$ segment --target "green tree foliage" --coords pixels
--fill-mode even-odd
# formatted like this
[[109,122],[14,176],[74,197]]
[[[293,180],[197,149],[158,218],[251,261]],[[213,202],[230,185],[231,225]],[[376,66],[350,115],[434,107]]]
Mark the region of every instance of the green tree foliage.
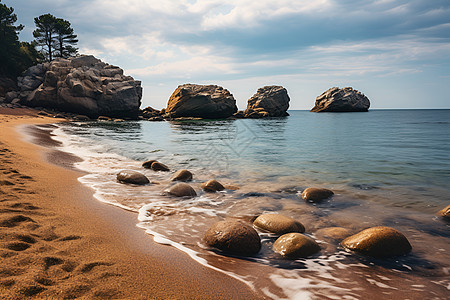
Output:
[[17,18],[12,7],[8,7],[4,4],[0,4],[0,75],[6,76],[14,79],[30,66],[37,63],[39,56],[33,44],[19,42],[18,33],[23,29],[23,25],[15,25]]
[[74,47],[78,41],[77,36],[74,32],[73,28],[71,28],[70,22],[63,19],[57,19],[55,28],[56,38],[54,45],[55,51],[55,56],[59,57],[63,57],[65,58],[76,55],[78,49]]
[[69,21],[56,17],[50,14],[44,14],[34,19],[36,29],[33,33],[37,45],[41,46],[42,50],[41,50],[47,61],[52,61],[56,57],[62,57],[66,58],[77,54],[77,50],[74,46],[78,42],[77,37]]

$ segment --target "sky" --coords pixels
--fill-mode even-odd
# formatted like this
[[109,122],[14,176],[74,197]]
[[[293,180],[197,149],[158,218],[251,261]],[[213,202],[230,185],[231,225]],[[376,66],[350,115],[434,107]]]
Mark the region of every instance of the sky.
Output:
[[286,88],[290,97],[290,109],[309,109],[314,106],[315,98],[329,88],[350,86],[365,94],[371,100],[371,108],[450,108],[450,0],[444,0],[254,0],[14,0],[2,0],[3,3],[14,8],[20,24],[26,26],[20,35],[21,40],[31,41],[35,17],[47,12],[70,21],[79,39],[78,47],[81,54],[91,54],[110,64],[118,65],[137,80],[141,80],[144,91],[142,107],[164,108],[170,96],[179,84],[189,83],[221,85],[234,95],[239,109],[245,109],[247,101],[259,88],[268,85],[280,85]]

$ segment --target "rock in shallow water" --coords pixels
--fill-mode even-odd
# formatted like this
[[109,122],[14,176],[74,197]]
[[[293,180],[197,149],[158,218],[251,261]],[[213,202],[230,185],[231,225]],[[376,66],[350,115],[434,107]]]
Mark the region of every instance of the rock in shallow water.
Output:
[[123,183],[128,183],[141,185],[148,184],[149,182],[148,178],[144,175],[138,172],[130,170],[124,170],[120,172],[119,172],[116,177],[118,181],[122,182]]
[[347,229],[342,227],[326,227],[328,228],[323,228],[316,231],[315,234],[317,237],[321,237],[331,239],[337,241],[341,241],[347,237],[351,234],[350,230]]
[[185,169],[181,169],[183,170],[179,170],[175,173],[174,174],[171,179],[173,181],[191,181],[193,177],[192,173],[189,171]]
[[346,87],[340,90],[337,86],[329,89],[316,98],[315,106],[311,110],[311,112],[367,112],[370,106],[370,101],[365,95],[358,91],[350,87]]
[[179,183],[178,183],[169,188],[168,193],[174,196],[179,197],[193,197],[197,196],[197,195],[194,189],[189,185],[185,183],[181,182]]
[[282,234],[292,232],[296,232],[303,233],[305,230],[304,226],[299,222],[291,218],[282,215],[276,214],[263,214],[258,216],[253,223],[253,225],[260,229],[276,234]]
[[327,199],[334,195],[334,192],[328,189],[320,188],[307,188],[302,192],[301,196],[305,201],[312,202],[319,202],[323,200]]
[[208,192],[213,193],[217,191],[221,191],[225,189],[225,188],[222,184],[215,180],[209,180],[209,181],[202,183],[201,187],[204,191]]
[[247,108],[243,113],[245,118],[252,118],[275,117],[284,117],[289,115],[287,111],[289,107],[289,103],[290,99],[287,93],[287,90],[281,86],[266,86],[259,89],[248,101]]
[[374,257],[389,257],[403,255],[409,253],[412,248],[406,237],[400,232],[392,228],[383,226],[379,226],[366,229],[341,241],[341,245],[350,250],[366,255]]
[[273,250],[283,256],[291,258],[302,258],[307,257],[316,253],[320,251],[320,246],[311,238],[304,235],[300,233],[288,233],[281,236],[277,239],[273,245]]
[[185,117],[193,117],[217,119],[218,118],[226,118],[231,116],[237,111],[236,102],[232,94],[227,90],[215,85],[207,85],[185,84],[177,87],[171,96],[165,110],[166,115],[172,118]]
[[227,220],[218,222],[211,226],[205,234],[203,240],[207,245],[233,254],[242,255],[252,255],[258,253],[261,248],[261,243],[259,235],[253,227],[243,221]]
[[170,171],[170,169],[165,165],[159,162],[156,161],[151,164],[151,169],[155,171]]

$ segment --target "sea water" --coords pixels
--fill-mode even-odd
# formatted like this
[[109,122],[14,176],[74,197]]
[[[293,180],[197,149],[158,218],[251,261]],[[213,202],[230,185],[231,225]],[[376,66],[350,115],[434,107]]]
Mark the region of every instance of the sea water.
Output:
[[[141,121],[114,122],[106,121],[59,123],[52,133],[62,144],[61,149],[83,158],[74,166],[88,173],[78,180],[94,189],[96,199],[136,212],[138,226],[154,236],[155,241],[176,247],[200,263],[244,282],[265,297],[277,299],[305,299],[309,298],[348,299],[386,298],[433,299],[446,298],[450,289],[449,268],[450,239],[449,224],[434,214],[450,203],[450,110],[372,110],[366,113],[312,113],[305,111],[291,111],[287,118],[155,122]],[[250,258],[234,257],[206,247],[202,242],[203,233],[215,222],[228,218],[251,220],[257,215],[270,212],[286,215],[302,222],[306,228],[305,234],[317,240],[323,250],[316,255],[305,259],[285,260],[270,249],[277,236],[261,233],[262,247],[260,253]],[[344,227],[354,233],[369,227],[382,225],[393,227],[404,233],[414,250],[407,256],[381,260],[360,256],[344,250],[338,241],[319,234],[321,228]],[[165,192],[172,184],[170,177],[178,169],[188,169],[195,175],[191,184],[198,193],[198,197],[185,199],[168,196]],[[299,194],[307,187],[324,187],[336,192],[332,198],[319,204],[304,203]],[[125,169],[136,170],[146,175],[152,183],[143,187],[118,183],[115,174]],[[212,194],[202,192],[200,184],[210,179],[215,179],[233,188]],[[142,162],[153,158],[169,166],[172,172],[155,172],[141,167]]]

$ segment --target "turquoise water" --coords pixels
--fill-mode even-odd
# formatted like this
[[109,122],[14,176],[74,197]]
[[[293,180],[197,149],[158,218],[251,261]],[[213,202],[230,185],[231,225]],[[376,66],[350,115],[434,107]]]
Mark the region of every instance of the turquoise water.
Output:
[[[108,122],[93,122],[60,124],[54,133],[63,143],[63,150],[77,154],[85,160],[76,166],[89,173],[79,181],[94,188],[98,199],[139,213],[139,226],[162,241],[185,251],[198,261],[239,278],[270,298],[333,297],[361,298],[374,294],[399,296],[398,291],[406,288],[410,290],[408,297],[443,298],[449,287],[449,225],[434,214],[450,203],[450,110],[372,110],[366,113],[312,113],[305,111],[291,111],[288,118],[167,122],[136,121],[120,123]],[[201,244],[202,233],[215,221],[230,217],[248,219],[263,212],[276,212],[296,218],[303,222],[309,235],[319,240],[323,251],[311,260],[286,261],[273,254],[270,248],[274,238],[262,234],[263,248],[259,255],[249,261],[231,257],[228,265]],[[343,250],[336,241],[329,241],[315,234],[319,229],[334,226],[345,227],[354,232],[376,225],[392,226],[403,232],[413,244],[413,254],[397,261],[375,262],[351,255]],[[189,200],[179,200],[164,195],[164,190],[171,185],[170,174],[141,169],[140,164],[147,159],[156,159],[170,167],[172,171],[189,168],[194,174],[192,185],[199,193],[199,197]],[[147,175],[155,184],[143,187],[124,186],[115,181],[115,174],[122,169],[135,169]],[[331,188],[336,194],[331,200],[315,205],[304,203],[299,195],[303,189],[310,186]],[[240,188],[213,195],[201,193],[200,183],[213,178]],[[236,261],[247,266],[244,271],[236,267]],[[261,271],[268,276],[258,276]]]

